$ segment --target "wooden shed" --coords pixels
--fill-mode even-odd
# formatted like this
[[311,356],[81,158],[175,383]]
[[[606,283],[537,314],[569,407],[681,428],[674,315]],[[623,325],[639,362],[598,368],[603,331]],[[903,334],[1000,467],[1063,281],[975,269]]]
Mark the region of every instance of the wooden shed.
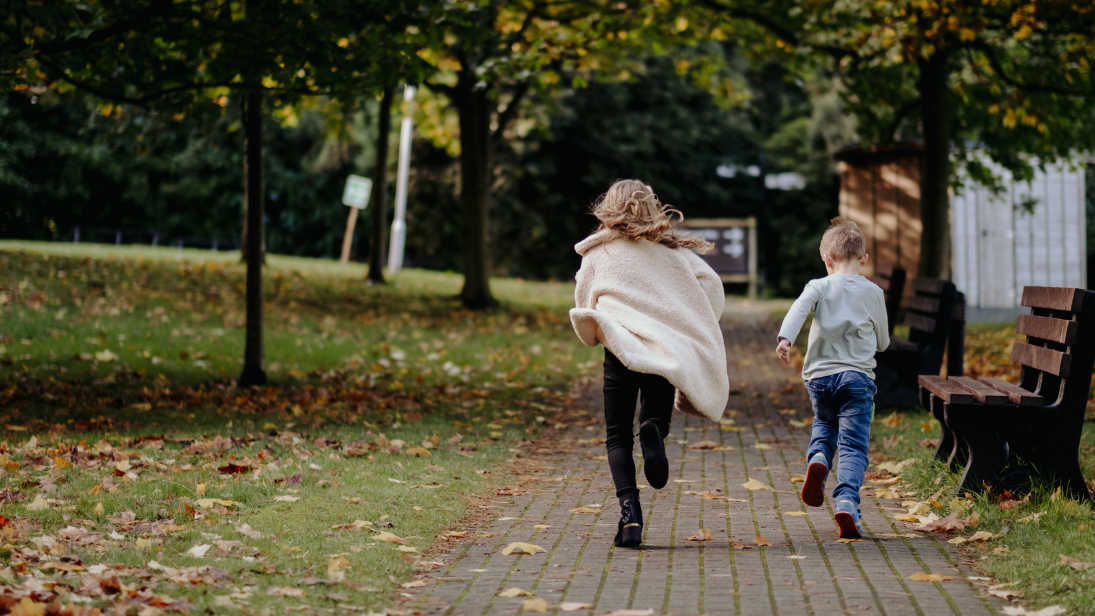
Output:
[[[1008,188],[998,197],[981,185],[969,183],[951,196],[952,278],[970,308],[991,310],[1016,308],[1026,285],[1087,287],[1084,182],[1083,168],[1060,163],[1037,172],[1031,183],[1013,181],[1004,169],[993,169]],[[921,227],[919,207],[920,162],[923,150],[919,144],[899,144],[886,148],[845,150],[837,154],[841,183],[839,202],[840,214],[856,222],[866,234],[871,258],[865,275],[872,276],[875,263],[893,263],[905,268],[911,279],[918,268]],[[1030,214],[1020,204],[1032,197],[1038,201]],[[906,285],[906,296],[911,293],[910,285]]]
[[[891,263],[905,268],[911,278],[916,273],[919,257],[921,229],[920,212],[920,164],[923,148],[918,144],[899,144],[894,146],[869,150],[859,149],[846,150],[837,154],[841,183],[839,209],[840,215],[858,223],[867,239],[870,258],[865,276],[873,276],[875,263]],[[911,285],[905,285],[906,295],[912,294]]]

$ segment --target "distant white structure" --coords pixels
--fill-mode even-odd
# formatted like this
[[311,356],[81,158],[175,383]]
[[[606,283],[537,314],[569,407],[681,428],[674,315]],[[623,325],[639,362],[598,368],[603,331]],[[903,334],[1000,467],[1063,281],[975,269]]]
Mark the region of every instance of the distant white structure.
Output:
[[[1031,183],[1013,181],[1005,170],[994,166],[993,171],[1004,180],[1006,190],[999,197],[983,186],[970,182],[952,196],[952,231],[953,279],[959,291],[965,294],[968,307],[984,309],[1016,309],[1025,286],[1087,287],[1084,167],[1078,165],[1074,168],[1066,163],[1047,166],[1045,172],[1037,171]],[[1030,215],[1020,205],[1030,197],[1038,200]]]

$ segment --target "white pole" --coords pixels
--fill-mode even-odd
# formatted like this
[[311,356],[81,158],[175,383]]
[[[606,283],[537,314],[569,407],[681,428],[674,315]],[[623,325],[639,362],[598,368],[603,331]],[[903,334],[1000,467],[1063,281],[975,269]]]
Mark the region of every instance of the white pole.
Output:
[[404,98],[407,103],[406,110],[401,126],[400,144],[398,164],[395,215],[392,226],[389,256],[389,273],[395,276],[401,269],[404,255],[405,237],[405,220],[410,154],[413,129],[413,101],[415,94],[415,87],[405,85]]

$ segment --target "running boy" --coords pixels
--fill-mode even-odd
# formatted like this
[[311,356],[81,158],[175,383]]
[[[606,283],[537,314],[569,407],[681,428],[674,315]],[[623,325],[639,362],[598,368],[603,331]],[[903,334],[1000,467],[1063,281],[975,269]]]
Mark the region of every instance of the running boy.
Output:
[[789,361],[790,348],[810,312],[814,313],[802,373],[814,411],[812,434],[807,454],[808,466],[801,496],[806,505],[820,507],[824,500],[824,484],[838,448],[837,485],[831,494],[835,500],[835,519],[842,538],[860,538],[862,534],[859,506],[859,492],[868,462],[867,453],[876,389],[874,381],[875,353],[885,350],[889,344],[887,318],[882,290],[859,273],[868,260],[865,237],[854,222],[837,217],[822,237],[820,252],[829,276],[809,282],[784,319],[778,337],[777,354],[785,363]]

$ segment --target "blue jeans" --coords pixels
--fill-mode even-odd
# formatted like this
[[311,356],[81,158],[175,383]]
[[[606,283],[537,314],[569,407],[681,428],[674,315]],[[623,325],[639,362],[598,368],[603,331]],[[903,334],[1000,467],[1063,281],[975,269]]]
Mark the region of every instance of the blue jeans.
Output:
[[874,413],[874,396],[877,391],[875,382],[863,373],[851,370],[806,381],[814,413],[811,439],[807,456],[808,460],[818,453],[824,454],[827,464],[831,470],[834,456],[839,449],[839,459],[836,471],[837,485],[832,492],[833,501],[850,500],[858,506],[860,502],[859,493],[868,463],[868,446],[870,434],[870,426]]

